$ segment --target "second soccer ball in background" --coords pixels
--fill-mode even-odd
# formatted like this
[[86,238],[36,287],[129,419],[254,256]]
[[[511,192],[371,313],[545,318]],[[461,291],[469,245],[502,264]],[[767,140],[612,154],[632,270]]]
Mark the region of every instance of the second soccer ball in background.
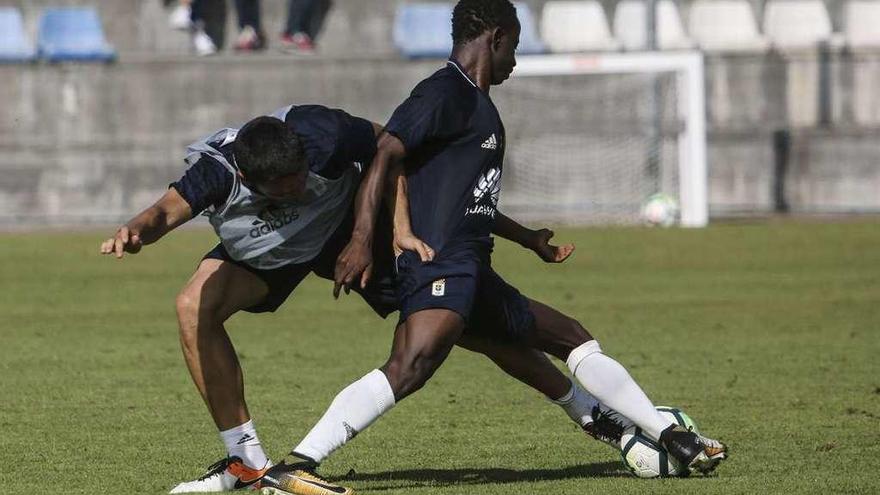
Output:
[[641,210],[641,218],[646,224],[654,226],[670,227],[677,222],[679,211],[678,202],[671,196],[664,193],[658,193],[650,196],[643,204]]

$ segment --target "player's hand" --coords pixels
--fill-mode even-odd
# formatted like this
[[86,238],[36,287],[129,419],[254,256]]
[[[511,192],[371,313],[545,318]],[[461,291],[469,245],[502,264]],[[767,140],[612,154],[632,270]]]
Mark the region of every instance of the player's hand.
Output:
[[334,277],[334,288],[333,292],[334,298],[338,298],[340,293],[340,289],[344,287],[345,293],[349,295],[352,284],[359,276],[360,280],[360,287],[365,288],[371,276],[372,270],[372,257],[371,246],[367,243],[358,240],[352,239],[343,250],[337,259]]
[[560,263],[566,260],[575,249],[574,245],[569,243],[561,246],[550,245],[549,241],[554,237],[554,231],[547,229],[541,229],[534,232],[533,238],[529,247],[544,261],[550,263]]
[[418,253],[422,262],[428,262],[433,260],[435,253],[433,249],[427,244],[412,234],[408,234],[400,235],[396,235],[393,242],[394,252],[396,256],[401,254],[405,250],[413,251]]
[[136,254],[140,251],[143,245],[138,233],[132,233],[127,226],[124,225],[117,230],[115,237],[105,240],[101,245],[100,253],[105,255],[114,254],[117,259],[122,258],[124,253]]

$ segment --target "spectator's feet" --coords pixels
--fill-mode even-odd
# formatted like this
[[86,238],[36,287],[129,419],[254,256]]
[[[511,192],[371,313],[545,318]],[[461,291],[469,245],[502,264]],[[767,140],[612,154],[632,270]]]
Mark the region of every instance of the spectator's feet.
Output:
[[256,30],[251,26],[245,26],[239,33],[235,45],[235,50],[240,51],[255,51],[265,49],[267,45],[265,35],[261,32]]
[[171,28],[178,30],[188,30],[192,27],[191,12],[190,5],[181,3],[178,3],[171,12],[169,16],[169,24]]
[[289,53],[312,54],[314,53],[315,49],[312,39],[308,34],[300,32],[294,34],[284,33],[281,37],[281,50]]
[[218,50],[212,39],[209,37],[203,29],[198,28],[193,31],[192,41],[195,53],[200,56],[208,56],[216,54]]

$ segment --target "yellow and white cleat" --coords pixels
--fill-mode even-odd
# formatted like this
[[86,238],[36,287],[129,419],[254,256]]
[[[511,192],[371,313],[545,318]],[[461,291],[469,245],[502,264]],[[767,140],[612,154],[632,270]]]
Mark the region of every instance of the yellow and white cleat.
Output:
[[334,484],[318,476],[315,472],[316,464],[307,461],[288,464],[283,460],[267,470],[260,480],[261,495],[353,495],[354,491],[352,489]]

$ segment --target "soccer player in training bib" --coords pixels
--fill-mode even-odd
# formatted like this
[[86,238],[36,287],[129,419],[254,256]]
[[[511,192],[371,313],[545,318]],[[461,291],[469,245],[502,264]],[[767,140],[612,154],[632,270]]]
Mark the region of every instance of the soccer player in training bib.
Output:
[[[383,169],[368,169],[374,157],[379,126],[344,112],[315,105],[287,106],[268,116],[257,117],[239,129],[225,128],[189,146],[186,160],[190,167],[157,203],[137,215],[102,244],[100,252],[121,258],[124,253],[135,253],[204,211],[221,242],[206,255],[176,300],[180,339],[189,371],[209,410],[229,455],[211,466],[202,477],[176,485],[171,493],[217,492],[258,486],[270,463],[262,447],[245,401],[241,368],[223,322],[240,310],[256,313],[275,311],[310,272],[331,280],[342,277],[344,266],[358,254],[344,249],[351,238],[361,236],[352,215],[354,197],[368,204],[380,200]],[[620,418],[560,373],[542,353],[515,343],[494,342],[476,337],[464,337],[458,344],[488,356],[508,373],[554,400],[587,434],[613,445],[620,439]],[[382,318],[396,310],[390,221],[380,221],[372,240],[376,250],[367,254],[375,270],[353,287]],[[410,236],[399,239],[397,249],[418,250],[426,260],[432,254],[420,240]],[[318,478],[310,477],[311,482],[321,484]]]
[[[379,141],[372,167],[405,166],[405,179],[398,186],[409,201],[408,211],[398,202],[394,219],[396,240],[414,236],[425,241],[436,251],[432,261],[424,262],[416,252],[404,251],[397,259],[400,316],[389,360],[340,392],[319,421],[291,453],[291,457],[271,468],[263,478],[263,486],[280,493],[311,494],[349,493],[348,489],[331,485],[313,486],[298,474],[312,468],[403,399],[421,388],[445,359],[455,343],[466,335],[482,335],[497,341],[521,343],[564,360],[577,381],[597,399],[631,420],[692,471],[711,472],[726,455],[725,445],[683,429],[662,416],[622,365],[602,352],[598,342],[579,323],[556,310],[522,295],[491,268],[492,233],[534,250],[545,262],[562,262],[574,248],[550,246],[550,230],[531,231],[497,211],[505,145],[504,127],[489,94],[489,86],[503,83],[513,71],[520,29],[514,6],[507,0],[462,0],[455,6],[452,23],[453,50],[447,65],[417,85],[408,99],[396,109]],[[358,221],[371,224],[377,210],[363,209],[357,211]],[[354,239],[348,248],[366,253],[370,246]],[[360,267],[354,267],[346,282],[353,280]]]

